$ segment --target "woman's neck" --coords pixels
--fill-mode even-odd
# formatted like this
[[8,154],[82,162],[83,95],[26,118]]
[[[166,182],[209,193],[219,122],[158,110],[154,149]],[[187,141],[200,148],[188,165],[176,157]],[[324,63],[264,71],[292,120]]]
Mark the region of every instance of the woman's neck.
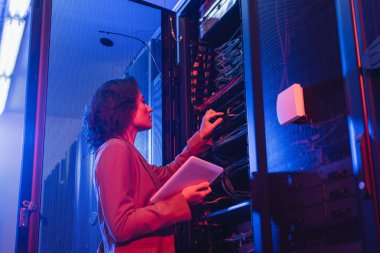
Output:
[[137,134],[137,130],[133,128],[130,127],[128,128],[124,131],[123,137],[122,135],[123,139],[127,140],[130,144],[134,145],[134,142]]

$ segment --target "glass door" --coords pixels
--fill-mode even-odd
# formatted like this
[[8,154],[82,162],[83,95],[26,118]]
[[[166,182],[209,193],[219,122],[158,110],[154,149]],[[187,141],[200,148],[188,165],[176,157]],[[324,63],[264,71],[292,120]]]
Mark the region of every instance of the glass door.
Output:
[[109,3],[104,1],[74,0],[61,1],[48,0],[34,2],[32,11],[33,19],[27,95],[26,127],[20,200],[20,222],[18,231],[17,252],[95,252],[101,239],[97,222],[97,208],[92,182],[92,168],[94,157],[88,148],[82,133],[82,117],[96,88],[108,80],[124,78],[131,75],[135,77],[145,98],[153,109],[153,128],[149,131],[140,133],[136,140],[136,146],[147,160],[156,164],[161,164],[163,160],[162,148],[163,144],[163,134],[162,123],[166,116],[163,107],[167,98],[164,87],[168,86],[168,70],[170,66],[162,63],[162,55],[168,55],[163,46],[170,38],[168,29],[161,27],[170,20],[171,12],[136,2],[120,0]]

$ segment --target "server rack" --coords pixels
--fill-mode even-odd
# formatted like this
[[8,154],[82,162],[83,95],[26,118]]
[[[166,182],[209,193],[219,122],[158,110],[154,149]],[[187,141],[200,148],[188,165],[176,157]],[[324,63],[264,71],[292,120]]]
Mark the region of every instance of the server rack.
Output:
[[[356,138],[361,140],[357,130],[367,119],[362,114],[362,94],[359,88],[359,75],[353,78],[347,65],[352,63],[358,72],[364,71],[356,64],[356,59],[347,59],[348,55],[354,55],[355,31],[357,24],[352,20],[355,15],[365,20],[373,41],[379,32],[368,19],[378,24],[378,18],[373,10],[371,18],[364,18],[362,10],[366,8],[380,8],[376,3],[358,3],[354,1],[243,1],[185,1],[178,13],[179,34],[183,37],[179,44],[179,88],[185,100],[178,116],[183,137],[182,144],[199,126],[199,121],[204,111],[211,108],[229,113],[231,109],[242,110],[232,114],[245,114],[243,118],[230,121],[226,118],[221,128],[216,131],[214,138],[216,147],[202,157],[227,168],[224,179],[229,178],[228,171],[241,167],[240,175],[226,183],[222,178],[212,185],[214,192],[197,211],[192,222],[177,229],[179,252],[377,252],[379,247],[377,238],[379,234],[378,214],[378,174],[375,167],[368,168],[360,163],[369,159],[371,163],[378,161],[379,152],[368,158],[367,153],[372,151],[358,147]],[[303,86],[307,116],[292,124],[282,127],[277,120],[276,101],[277,95],[295,82]],[[242,40],[241,51],[243,56],[241,90],[234,83],[235,79],[220,75],[223,71],[233,73],[234,63],[220,63],[220,53],[229,53],[228,45],[233,52],[234,40],[238,37]],[[372,126],[373,147],[378,147],[377,127]],[[225,152],[217,147],[224,139],[229,140]],[[375,98],[376,88],[365,87]],[[372,70],[368,75],[376,80],[377,70]],[[361,123],[351,122],[354,116]],[[372,172],[368,183],[368,169]],[[367,99],[367,103],[374,103],[372,98]],[[235,61],[240,56],[232,54]],[[367,192],[370,183],[373,190]],[[221,10],[222,14],[214,14]]]
[[72,144],[66,154],[65,158],[58,162],[43,182],[44,186],[43,190],[40,224],[40,247],[39,252],[96,252],[101,239],[100,231],[98,226],[97,205],[95,193],[93,185],[93,170],[94,154],[87,151],[88,146],[83,135],[80,135]]
[[[202,158],[224,167],[225,171],[212,185],[213,193],[205,199],[204,204],[193,210],[193,220],[177,229],[177,251],[182,252],[253,252],[253,233],[250,208],[251,202],[249,175],[249,169],[246,108],[246,89],[244,72],[243,37],[243,29],[241,19],[241,5],[239,1],[190,1],[179,12],[179,32],[183,39],[179,43],[179,65],[181,76],[182,93],[187,95],[187,99],[183,103],[180,120],[184,138],[183,142],[200,127],[202,117],[208,109],[225,112],[223,123],[215,131],[213,135],[214,147],[208,152],[203,154]],[[215,21],[217,15],[219,20]]]

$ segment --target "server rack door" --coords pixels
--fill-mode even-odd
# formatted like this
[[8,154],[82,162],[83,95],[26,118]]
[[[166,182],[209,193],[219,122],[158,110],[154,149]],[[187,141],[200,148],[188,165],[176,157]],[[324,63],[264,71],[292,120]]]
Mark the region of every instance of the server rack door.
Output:
[[[100,241],[100,236],[97,220],[97,208],[93,185],[92,168],[94,158],[82,136],[82,118],[90,99],[97,88],[107,80],[125,78],[125,72],[144,73],[138,77],[145,97],[156,109],[153,115],[154,121],[154,134],[158,135],[158,142],[152,143],[152,132],[141,136],[145,146],[138,147],[148,160],[162,163],[164,159],[162,152],[163,145],[171,145],[162,142],[163,134],[166,130],[161,128],[167,117],[164,111],[171,106],[167,99],[173,68],[169,61],[161,65],[161,55],[169,55],[175,59],[175,50],[165,40],[171,40],[169,17],[172,12],[143,5],[130,1],[115,1],[112,5],[91,1],[33,1],[32,21],[32,33],[28,79],[25,137],[20,198],[20,222],[18,230],[17,252],[95,252]],[[106,45],[114,45],[112,49],[99,42],[109,41]]]
[[[257,0],[256,5],[259,34],[260,80],[252,85],[262,85],[263,113],[262,123],[265,129],[264,145],[266,150],[266,163],[267,173],[264,179],[269,181],[269,220],[263,221],[271,224],[270,238],[274,252],[378,252],[377,229],[376,199],[369,199],[366,193],[376,197],[376,189],[371,189],[364,180],[364,175],[361,163],[366,152],[360,153],[360,138],[355,131],[360,128],[365,132],[366,118],[362,116],[365,109],[361,106],[360,77],[352,71],[360,72],[357,63],[353,68],[352,62],[343,59],[356,55],[350,46],[355,44],[355,38],[348,35],[353,34],[354,26],[347,25],[352,21],[352,1],[320,1],[316,2],[304,1],[265,1]],[[285,124],[281,123],[280,114],[285,110],[291,110],[291,102],[279,104],[279,93],[290,90],[296,82],[302,87],[305,113]],[[372,169],[368,182],[377,181],[377,177]],[[347,6],[348,16],[341,18],[340,11]],[[259,184],[260,177],[256,177],[254,172],[252,185]],[[264,233],[261,242],[265,243],[268,238]],[[369,162],[378,159],[376,154]],[[364,213],[369,214],[367,218],[363,218]]]

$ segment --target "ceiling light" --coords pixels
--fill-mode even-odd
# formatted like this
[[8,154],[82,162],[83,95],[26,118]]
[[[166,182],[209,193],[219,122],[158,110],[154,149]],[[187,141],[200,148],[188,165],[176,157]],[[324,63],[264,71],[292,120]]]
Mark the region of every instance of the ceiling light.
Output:
[[5,76],[0,76],[0,115],[2,114],[5,108],[6,103],[9,89],[10,83],[10,78],[9,78]]
[[30,5],[30,1],[32,0],[10,0],[9,3],[9,16],[13,17],[17,17],[24,18],[27,14]]
[[12,18],[7,18],[4,23],[3,33],[1,38],[0,51],[0,75],[10,76],[14,69],[22,37],[25,24],[25,21],[23,20]]

